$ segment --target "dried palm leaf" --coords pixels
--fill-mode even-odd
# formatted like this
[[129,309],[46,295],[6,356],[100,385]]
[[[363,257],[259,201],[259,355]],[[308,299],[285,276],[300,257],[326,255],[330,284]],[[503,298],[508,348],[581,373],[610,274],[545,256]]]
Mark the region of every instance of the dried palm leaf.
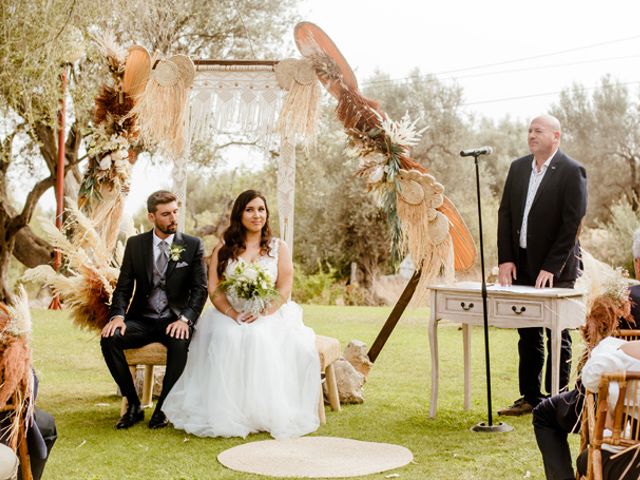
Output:
[[450,234],[452,239],[454,255],[454,266],[456,271],[465,271],[470,269],[475,263],[477,256],[477,249],[473,238],[466,224],[460,215],[457,209],[448,197],[445,196],[444,202],[442,206],[437,209],[448,218],[450,225]]
[[[342,83],[354,91],[358,91],[358,84],[355,76],[348,63],[335,44],[320,27],[310,22],[299,22],[294,29],[294,37],[298,48],[303,55],[308,58],[318,55],[327,58],[331,58],[333,62],[339,70]],[[325,76],[319,78],[326,88],[334,97],[339,98],[342,88],[334,84],[330,77]]]
[[135,45],[128,49],[124,72],[123,82],[122,86],[125,93],[136,101],[138,97],[144,90],[148,81],[151,70],[151,58],[149,53],[143,46]]

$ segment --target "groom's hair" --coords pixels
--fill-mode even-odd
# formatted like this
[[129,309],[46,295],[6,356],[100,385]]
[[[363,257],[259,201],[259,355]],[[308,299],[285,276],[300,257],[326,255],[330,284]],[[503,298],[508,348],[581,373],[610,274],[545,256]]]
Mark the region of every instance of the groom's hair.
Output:
[[153,193],[148,197],[147,202],[147,207],[148,213],[155,213],[157,209],[158,205],[171,203],[172,202],[177,202],[178,200],[177,196],[173,193],[165,190],[160,190]]

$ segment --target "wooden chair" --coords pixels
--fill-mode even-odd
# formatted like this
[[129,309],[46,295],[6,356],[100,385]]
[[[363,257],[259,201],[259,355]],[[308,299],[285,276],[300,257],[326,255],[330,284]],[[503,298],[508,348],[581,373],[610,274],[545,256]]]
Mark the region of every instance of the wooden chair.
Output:
[[[333,363],[341,357],[341,349],[340,342],[335,338],[318,335],[316,335],[316,347],[320,361],[320,369],[325,375],[325,379],[327,387],[329,400],[331,407],[333,411],[340,411],[341,409],[336,377]],[[318,407],[318,413],[321,424],[326,424],[326,415],[324,405],[324,396],[321,388],[320,393]]]
[[640,340],[640,330],[636,329],[630,330],[632,329],[623,329],[621,330],[617,330],[612,336],[623,339],[623,340],[628,341]]
[[[20,464],[20,469],[23,480],[33,480],[31,469],[30,459],[28,451],[26,428],[24,415],[21,412],[18,435],[14,438],[9,446],[17,454]],[[9,412],[14,415],[16,414],[16,407],[19,402],[17,393],[12,396],[10,401],[2,408],[0,408],[0,412]]]
[[[608,445],[624,449],[634,446],[640,447],[640,429],[638,425],[640,417],[640,372],[630,372],[609,373],[602,376],[597,397],[592,393],[588,391],[585,403],[586,415],[586,422],[582,425],[587,427],[588,459],[587,480],[602,480],[602,445]],[[609,404],[609,396],[610,386],[615,383],[618,387],[619,394],[613,410]],[[611,435],[605,436],[605,427],[611,431]]]
[[[166,365],[167,350],[165,346],[160,343],[156,342],[137,349],[129,349],[124,351],[131,373],[135,381],[137,366],[144,365],[144,378],[141,403],[143,407],[148,407],[152,405],[152,399],[154,379],[154,366],[159,365]],[[122,397],[121,416],[125,412],[127,405],[126,397]]]

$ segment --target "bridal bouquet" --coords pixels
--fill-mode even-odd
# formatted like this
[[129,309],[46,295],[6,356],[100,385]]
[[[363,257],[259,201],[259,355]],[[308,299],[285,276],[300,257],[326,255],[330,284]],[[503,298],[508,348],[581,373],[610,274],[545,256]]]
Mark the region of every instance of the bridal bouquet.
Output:
[[239,262],[232,272],[226,276],[224,280],[220,283],[219,288],[230,296],[244,301],[243,311],[255,315],[259,315],[269,304],[273,300],[279,296],[279,292],[275,287],[274,281],[260,265],[252,263]]

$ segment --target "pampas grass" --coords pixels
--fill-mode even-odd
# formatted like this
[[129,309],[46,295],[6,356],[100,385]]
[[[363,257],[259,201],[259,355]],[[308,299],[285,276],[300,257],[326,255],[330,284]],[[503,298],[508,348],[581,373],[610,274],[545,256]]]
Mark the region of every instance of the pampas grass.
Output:
[[[116,222],[111,222],[109,228],[99,231],[95,221],[87,217],[70,201],[71,207],[67,208],[68,219],[64,227],[64,232],[71,232],[70,240],[47,219],[42,219],[43,230],[48,234],[51,243],[60,250],[67,263],[67,270],[65,274],[56,272],[48,265],[43,265],[27,270],[23,276],[23,280],[38,283],[50,287],[62,300],[71,311],[73,322],[80,327],[94,330],[101,329],[108,321],[109,306],[119,273],[119,267],[124,249],[123,245],[115,240],[117,233],[114,226]],[[105,209],[109,212],[113,205],[105,205]]]

